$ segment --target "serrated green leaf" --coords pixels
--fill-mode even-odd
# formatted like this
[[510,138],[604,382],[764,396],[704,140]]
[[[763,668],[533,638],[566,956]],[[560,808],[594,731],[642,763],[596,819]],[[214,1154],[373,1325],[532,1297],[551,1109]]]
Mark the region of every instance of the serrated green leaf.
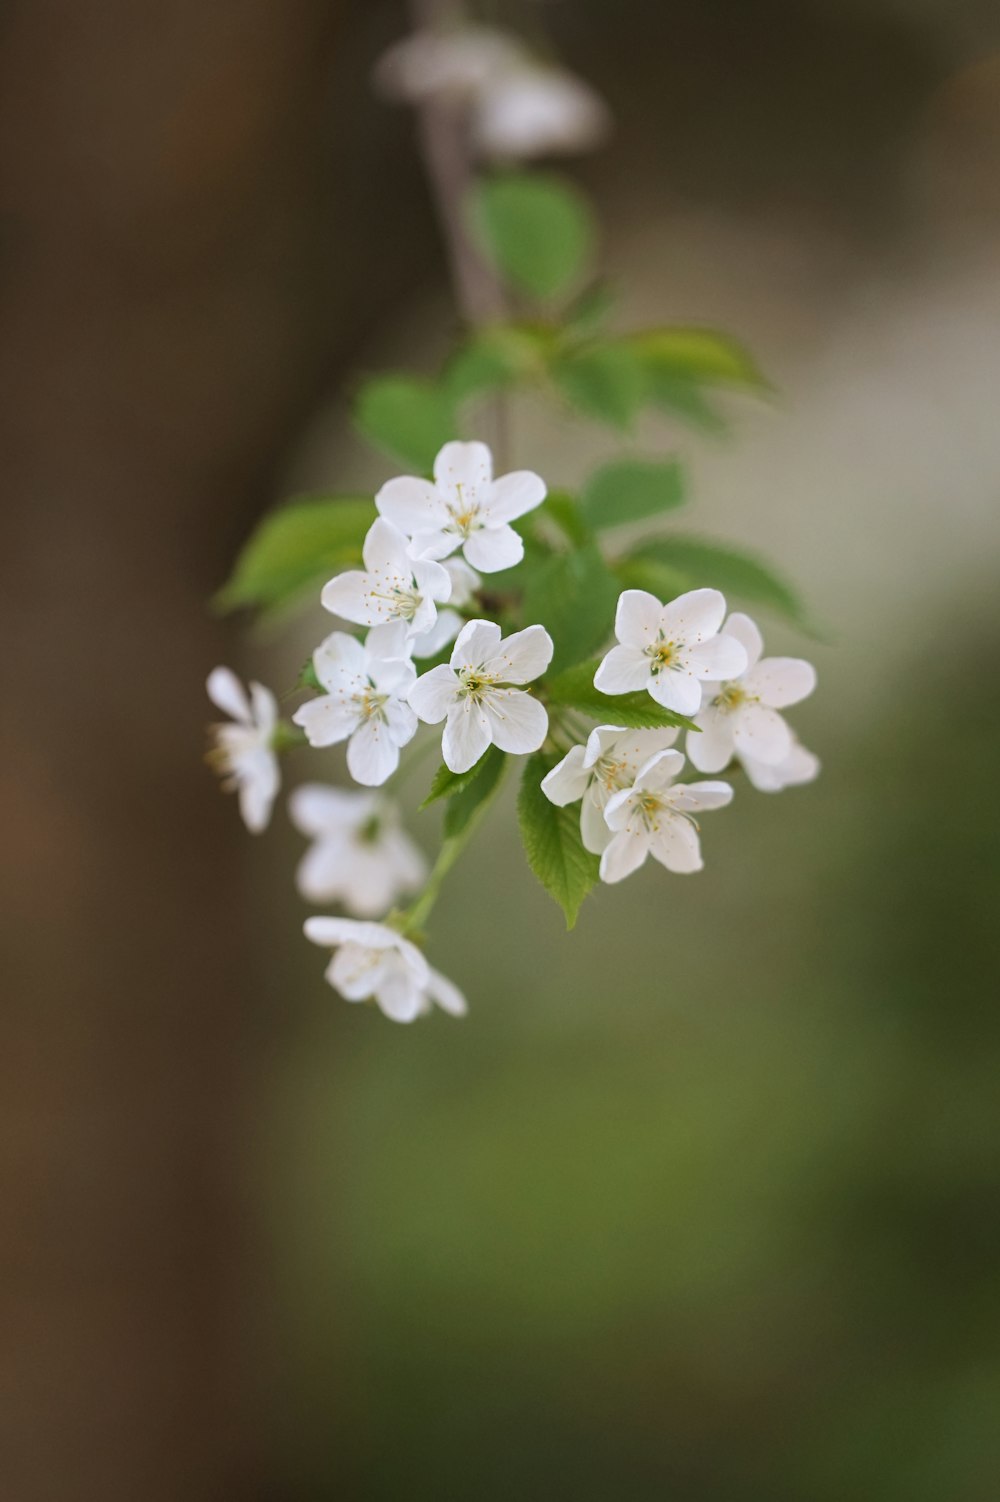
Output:
[[581,273],[590,254],[594,238],[592,217],[587,202],[575,188],[548,175],[511,173],[483,179],[472,190],[468,206],[473,232],[505,280],[518,290],[543,300],[567,288]]
[[573,929],[582,902],[598,880],[599,860],[583,846],[580,830],[580,816],[578,806],[557,807],[547,799],[539,785],[559,758],[536,752],[526,763],[518,797],[518,817],[522,840],[530,867],[545,888],[562,907],[568,928]]
[[484,771],[485,759],[481,758],[470,769],[462,773],[454,773],[443,763],[437,768],[428,793],[418,807],[422,811],[438,800],[454,796],[476,779]]
[[809,629],[803,604],[797,592],[768,564],[740,548],[695,537],[671,535],[646,541],[632,550],[627,561],[648,569],[668,570],[667,574],[644,585],[665,600],[667,587],[675,594],[691,588],[712,587],[752,603],[769,607],[805,629]]
[[600,660],[596,658],[567,669],[546,682],[546,699],[552,707],[562,706],[580,711],[602,723],[620,725],[626,728],[652,728],[671,726],[697,731],[698,727],[688,717],[663,708],[646,691],[610,696],[595,688],[593,680]]
[[558,355],[550,365],[553,380],[574,409],[583,416],[598,419],[620,431],[630,427],[644,398],[646,388],[643,367],[633,352],[620,342],[609,342]]
[[708,328],[677,326],[643,331],[627,336],[625,341],[647,368],[708,385],[733,385],[758,390],[769,390],[769,384],[749,351],[729,335]]
[[471,818],[492,795],[498,786],[505,770],[507,759],[506,755],[495,746],[491,746],[476,765],[481,768],[479,775],[454,791],[449,798],[445,814],[444,829],[446,837],[453,838],[463,831]]
[[362,386],[355,399],[354,416],[358,428],[374,445],[421,474],[430,472],[437,453],[444,444],[456,436],[454,405],[448,393],[432,382],[408,376],[389,375],[371,379]]
[[524,593],[523,616],[525,625],[540,623],[549,631],[554,643],[553,667],[557,671],[590,655],[611,635],[615,609],[620,591],[619,583],[594,543],[590,541],[564,554],[555,554],[532,574]]
[[652,461],[622,459],[604,465],[589,478],[582,491],[580,505],[584,516],[591,527],[598,530],[617,526],[654,516],[678,508],[685,501],[685,477],[683,468],[678,460]]
[[321,586],[336,570],[360,563],[363,540],[376,515],[371,500],[352,498],[300,498],[276,510],[261,521],[237,557],[230,579],[215,598],[217,607],[224,610],[246,607],[273,610],[292,602],[312,588]]

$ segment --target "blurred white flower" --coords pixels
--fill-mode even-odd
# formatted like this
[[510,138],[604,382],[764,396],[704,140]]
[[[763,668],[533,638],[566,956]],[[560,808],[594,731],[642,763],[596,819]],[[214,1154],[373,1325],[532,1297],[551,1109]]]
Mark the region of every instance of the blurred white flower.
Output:
[[363,547],[364,571],[348,571],[333,578],[323,588],[321,602],[327,610],[345,620],[368,626],[403,622],[409,638],[418,638],[435,626],[438,604],[449,600],[452,583],[445,568],[427,556],[413,557],[408,550],[407,539],[392,523],[379,516],[370,528]]
[[427,865],[423,854],[401,826],[397,805],[375,794],[354,792],[319,784],[305,784],[294,790],[289,800],[289,815],[294,826],[312,841],[297,870],[296,881],[301,895],[314,903],[339,902],[356,918],[383,917],[400,896],[418,891],[426,877]]
[[732,799],[732,787],[724,782],[700,782],[684,785],[672,785],[684,764],[683,754],[673,749],[656,753],[641,770],[633,787],[611,795],[604,815],[613,836],[601,857],[600,876],[607,883],[619,882],[642,865],[649,853],[669,870],[682,875],[703,869],[698,831],[693,814],[726,806]]
[[726,608],[723,595],[713,588],[690,591],[665,605],[647,591],[632,589],[622,592],[616,611],[615,632],[619,644],[606,655],[595,674],[594,683],[600,691],[614,695],[646,689],[661,706],[687,716],[695,714],[701,706],[703,681],[735,678],[745,670],[747,657],[743,644],[731,635],[719,634]]
[[757,789],[766,792],[778,792],[792,786],[802,785],[815,780],[821,770],[818,757],[794,740],[788,755],[781,762],[774,764],[764,763],[742,753],[738,756],[751,784]]
[[400,624],[371,633],[364,644],[346,633],[334,632],[313,652],[313,667],[326,693],[301,705],[291,718],[303,729],[311,746],[326,747],[347,740],[347,763],[351,776],[362,785],[377,786],[385,782],[398,766],[400,748],[410,742],[417,728],[417,717],[405,701],[417,674],[408,656],[405,624]]
[[724,626],[725,633],[741,643],[747,655],[747,667],[740,675],[729,675],[722,681],[707,681],[703,686],[702,707],[696,718],[701,733],[688,733],[686,745],[688,757],[699,771],[711,773],[723,771],[735,754],[745,766],[747,761],[774,767],[786,761],[793,749],[792,732],[778,710],[802,701],[816,686],[816,674],[812,665],[802,659],[781,657],[762,658],[763,642],[758,626],[746,615],[736,612],[729,617]]
[[336,951],[326,971],[326,980],[348,1002],[374,1001],[384,1015],[396,1022],[410,1022],[432,1010],[434,1004],[455,1017],[465,1015],[467,1008],[464,996],[452,982],[429,966],[417,946],[383,924],[317,916],[306,919],[304,933],[313,943]]
[[419,103],[428,98],[443,95],[458,101],[472,101],[495,73],[521,62],[524,50],[516,40],[499,30],[487,26],[465,25],[442,31],[420,30],[392,45],[377,62],[374,76],[377,88],[387,98],[409,103]]
[[220,665],[209,675],[206,686],[209,697],[216,706],[231,717],[232,723],[214,724],[210,731],[214,744],[208,755],[209,763],[223,775],[223,788],[237,791],[241,815],[248,830],[256,834],[266,828],[280,783],[280,770],[273,743],[278,717],[276,700],[268,688],[251,681],[249,695],[231,670]]
[[410,476],[396,477],[381,487],[374,500],[382,516],[410,540],[410,553],[417,559],[444,559],[460,548],[468,565],[489,574],[517,564],[523,557],[523,541],[509,523],[538,506],[546,497],[545,481],[530,471],[518,471],[494,480],[490,448],[480,442],[454,442],[445,445],[435,459],[433,482]]
[[568,71],[524,60],[494,72],[487,80],[478,97],[472,120],[472,142],[479,155],[513,161],[552,155],[574,154],[596,148],[610,133],[612,116],[601,98],[586,82]]
[[409,702],[421,720],[433,724],[446,720],[442,744],[443,762],[455,773],[465,772],[475,764],[492,743],[508,753],[525,754],[539,749],[547,733],[548,717],[543,705],[520,687],[542,674],[550,663],[554,647],[547,630],[536,624],[501,640],[500,626],[486,620],[469,621],[458,636],[449,664],[436,667],[421,676],[410,690]]
[[586,850],[600,855],[613,837],[603,813],[612,794],[633,786],[640,770],[654,754],[673,745],[679,733],[676,728],[630,729],[613,726],[600,726],[591,732],[585,746],[577,745],[546,775],[541,784],[545,796],[559,807],[581,800],[581,837]]

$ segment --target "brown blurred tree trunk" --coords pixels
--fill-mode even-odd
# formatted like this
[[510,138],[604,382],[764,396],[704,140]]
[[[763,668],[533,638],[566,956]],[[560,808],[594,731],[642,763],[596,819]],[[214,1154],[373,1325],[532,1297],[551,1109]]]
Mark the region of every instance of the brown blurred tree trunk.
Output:
[[3,430],[2,654],[5,686],[0,744],[0,807],[4,855],[1,1241],[5,1333],[0,1358],[0,1493],[14,1502],[150,1502],[255,1496],[260,1472],[239,1400],[239,1305],[245,1274],[237,1153],[248,1019],[256,1002],[240,882],[251,845],[199,762],[206,708],[203,675],[228,648],[204,606],[321,377],[329,324],[321,233],[331,163],[322,137],[337,0],[169,0],[137,7],[126,0],[29,0],[5,8],[3,36]]

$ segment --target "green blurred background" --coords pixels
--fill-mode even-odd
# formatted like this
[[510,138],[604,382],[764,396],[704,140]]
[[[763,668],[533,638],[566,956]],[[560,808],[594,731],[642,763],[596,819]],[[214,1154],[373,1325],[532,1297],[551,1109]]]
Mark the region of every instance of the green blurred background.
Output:
[[[220,658],[286,685],[326,623],[315,610],[283,642],[247,642],[203,608],[256,517],[283,495],[315,487],[374,489],[391,470],[349,434],[344,385],[357,370],[434,365],[453,320],[408,118],[369,99],[369,66],[404,23],[399,6],[172,0],[150,12],[103,3],[13,5],[6,28],[5,359],[12,369],[4,622],[13,666],[0,789],[8,850],[3,1118],[5,1336],[0,1357],[0,1475],[13,1502],[451,1498],[744,1502],[992,1502],[1000,1493],[1000,1245],[998,667],[1000,25],[993,5],[718,0],[698,5],[625,0],[495,7],[512,25],[543,25],[557,49],[610,99],[618,131],[578,175],[599,203],[623,321],[715,323],[749,342],[781,393],[770,407],[734,406],[730,440],[642,427],[638,447],[676,446],[694,474],[691,528],[748,543],[793,574],[829,638],[814,644],[761,615],[770,648],[815,659],[821,689],[790,716],[825,768],[817,784],[770,798],[741,786],[732,810],[704,825],[705,873],[685,880],[651,869],[590,899],[572,935],[523,862],[510,803],[499,806],[438,904],[430,955],[470,996],[470,1018],[397,1029],[327,990],[289,880],[301,844],[284,823],[253,843],[199,765],[205,672]],[[522,407],[513,419],[517,462],[568,485],[615,445]],[[434,813],[411,825],[433,847]]]

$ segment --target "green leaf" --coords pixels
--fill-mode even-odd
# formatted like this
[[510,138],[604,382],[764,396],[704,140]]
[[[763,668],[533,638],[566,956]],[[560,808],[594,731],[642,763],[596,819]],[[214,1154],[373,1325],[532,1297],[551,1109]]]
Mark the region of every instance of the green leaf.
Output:
[[438,450],[456,435],[455,415],[452,400],[440,387],[428,381],[405,376],[390,375],[371,379],[362,386],[356,398],[354,411],[355,421],[360,430],[373,444],[401,462],[410,465],[421,474],[430,473]]
[[579,276],[591,251],[594,235],[591,213],[585,199],[574,188],[554,177],[511,173],[480,180],[471,191],[469,206],[473,230],[490,259],[514,289],[545,300],[566,288]]
[[463,773],[454,773],[443,763],[438,767],[431,784],[428,794],[418,806],[419,810],[423,810],[440,799],[452,797],[470,784],[484,770],[485,758],[481,758],[469,769]]
[[618,695],[606,695],[594,687],[593,678],[600,661],[596,658],[565,670],[546,682],[546,696],[549,704],[578,710],[603,723],[620,725],[626,728],[652,728],[668,726],[697,730],[697,726],[689,718],[663,708],[645,691]]
[[497,326],[479,331],[458,349],[446,365],[442,379],[444,387],[452,401],[458,403],[499,390],[507,390],[519,383],[535,379],[544,373],[546,347],[550,339],[547,331],[536,331],[514,326]]
[[552,804],[541,790],[541,781],[556,763],[559,757],[535,753],[526,763],[518,797],[518,818],[522,838],[529,865],[542,884],[562,907],[568,928],[573,929],[582,901],[598,880],[599,859],[584,848],[581,837],[579,808],[575,805],[560,808]]
[[495,746],[491,746],[476,765],[481,769],[478,776],[468,781],[459,789],[452,791],[445,813],[444,831],[447,838],[453,838],[462,832],[478,809],[490,798],[498,786],[505,770],[507,759],[506,755]]
[[587,480],[581,496],[581,509],[591,528],[600,529],[613,527],[663,513],[681,506],[685,499],[685,476],[681,464],[677,460],[651,461],[624,459],[604,465]]
[[[698,537],[672,535],[647,541],[633,550],[626,561],[646,569],[651,581],[643,586],[665,598],[692,588],[712,587],[752,603],[769,607],[805,629],[814,630],[807,622],[805,608],[797,592],[765,562],[738,547],[722,545]],[[655,570],[665,570],[657,586]]]
[[589,346],[577,351],[562,353],[554,359],[551,368],[553,379],[573,408],[583,416],[598,419],[619,430],[629,429],[644,398],[646,387],[642,366],[632,351],[620,342]]
[[557,671],[590,655],[611,635],[615,610],[620,590],[619,582],[608,566],[594,543],[590,542],[562,554],[556,554],[532,573],[525,590],[523,602],[524,624],[541,624],[549,631],[554,643],[553,667]]
[[607,281],[598,281],[583,290],[573,301],[565,311],[564,318],[566,323],[578,337],[592,334],[603,324],[613,307],[615,300],[615,290]]
[[690,378],[652,367],[646,369],[646,396],[648,401],[680,418],[696,429],[717,436],[725,434],[729,429],[729,423],[708,398],[700,385]]
[[360,563],[363,541],[375,515],[372,501],[353,498],[300,498],[264,517],[238,556],[231,577],[216,597],[215,603],[221,610],[250,607],[273,610],[292,602],[313,587],[319,587],[337,570]]
[[627,336],[626,342],[648,369],[708,385],[738,386],[756,390],[769,390],[769,384],[751,355],[739,342],[727,335],[711,329],[681,326],[649,330]]

